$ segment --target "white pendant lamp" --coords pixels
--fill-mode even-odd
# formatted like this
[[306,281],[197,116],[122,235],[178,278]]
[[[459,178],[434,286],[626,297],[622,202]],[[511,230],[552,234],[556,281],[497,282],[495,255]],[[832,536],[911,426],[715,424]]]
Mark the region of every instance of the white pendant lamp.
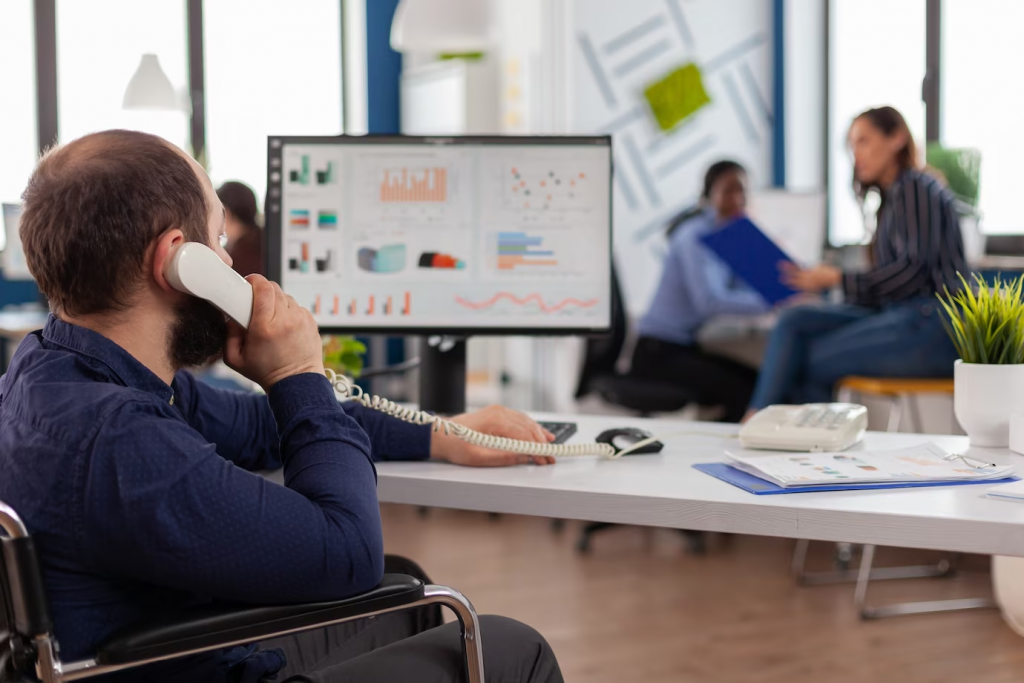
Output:
[[179,111],[181,108],[179,99],[169,79],[161,67],[158,58],[155,54],[144,54],[138,67],[131,79],[126,89],[123,101],[123,108],[139,110]]
[[485,0],[401,0],[394,15],[390,40],[393,49],[400,52],[468,53],[484,52],[491,45],[489,3]]

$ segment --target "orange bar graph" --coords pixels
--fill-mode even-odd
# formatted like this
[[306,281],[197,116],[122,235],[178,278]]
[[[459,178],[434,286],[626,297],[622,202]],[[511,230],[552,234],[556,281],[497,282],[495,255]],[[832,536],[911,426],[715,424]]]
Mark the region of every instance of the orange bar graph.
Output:
[[380,201],[386,203],[416,203],[439,202],[447,201],[447,168],[430,168],[411,172],[407,167],[400,170],[395,169],[385,170],[380,186]]
[[340,297],[336,295],[333,298],[332,316],[338,316],[340,312]]
[[402,315],[406,315],[406,316],[411,314],[411,292],[406,291],[404,295],[404,306],[402,310]]
[[357,309],[357,303],[356,299],[352,299],[352,300],[348,308],[349,315],[356,315]]
[[393,301],[391,296],[388,296],[386,300],[384,311],[385,315],[391,315],[393,310]]
[[373,315],[375,311],[375,301],[374,296],[371,295],[369,298],[367,311],[366,312],[367,315]]
[[558,259],[528,259],[521,255],[503,255],[498,257],[498,270],[513,270],[518,266],[558,266]]
[[321,310],[321,296],[317,295],[315,299],[314,308],[313,313],[320,316]]

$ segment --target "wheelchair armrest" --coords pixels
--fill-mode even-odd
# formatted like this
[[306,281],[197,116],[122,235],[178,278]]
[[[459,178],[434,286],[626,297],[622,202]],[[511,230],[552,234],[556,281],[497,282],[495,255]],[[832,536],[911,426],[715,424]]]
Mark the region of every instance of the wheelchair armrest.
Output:
[[102,646],[95,656],[98,664],[126,664],[220,648],[232,644],[256,641],[289,631],[308,629],[336,621],[352,619],[384,610],[390,610],[415,603],[424,597],[424,584],[416,578],[400,574],[386,574],[379,586],[369,592],[341,600],[293,605],[252,606],[246,605],[217,605],[182,615],[180,619],[144,624],[119,634]]

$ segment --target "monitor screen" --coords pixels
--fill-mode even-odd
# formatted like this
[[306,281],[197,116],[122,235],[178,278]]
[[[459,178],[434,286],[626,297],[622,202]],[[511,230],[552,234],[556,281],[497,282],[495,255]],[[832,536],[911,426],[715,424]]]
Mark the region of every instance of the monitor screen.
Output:
[[607,331],[611,322],[611,145],[608,137],[452,137],[270,137],[266,227],[268,276],[313,313],[322,329],[419,332],[551,334]]
[[27,264],[19,233],[19,227],[21,212],[21,206],[16,204],[2,204],[2,213],[4,240],[0,254],[0,268],[5,279],[10,280],[33,280],[32,276]]

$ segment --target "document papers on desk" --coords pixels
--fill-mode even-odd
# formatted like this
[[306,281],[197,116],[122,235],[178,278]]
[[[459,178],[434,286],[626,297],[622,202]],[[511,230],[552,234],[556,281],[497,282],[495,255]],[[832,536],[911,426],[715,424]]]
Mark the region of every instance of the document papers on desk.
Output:
[[1024,502],[1024,481],[1018,481],[1013,483],[996,486],[987,490],[986,495],[991,498],[1020,502]]
[[967,457],[947,453],[936,445],[930,443],[915,447],[890,451],[822,453],[761,454],[747,450],[726,451],[726,465],[784,488],[863,483],[975,482],[1006,479],[1014,474],[1013,466],[995,466]]

